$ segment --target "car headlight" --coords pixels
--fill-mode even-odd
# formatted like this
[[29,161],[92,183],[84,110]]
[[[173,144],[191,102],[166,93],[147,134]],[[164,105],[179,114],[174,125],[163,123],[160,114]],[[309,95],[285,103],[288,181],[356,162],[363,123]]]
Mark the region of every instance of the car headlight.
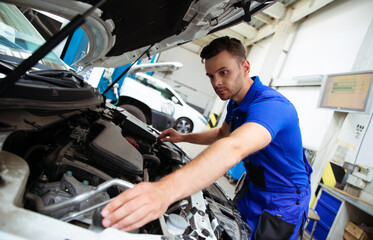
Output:
[[161,108],[161,112],[162,112],[169,115],[173,115],[175,110],[175,108],[173,104],[168,102],[164,102],[163,104],[162,102]]

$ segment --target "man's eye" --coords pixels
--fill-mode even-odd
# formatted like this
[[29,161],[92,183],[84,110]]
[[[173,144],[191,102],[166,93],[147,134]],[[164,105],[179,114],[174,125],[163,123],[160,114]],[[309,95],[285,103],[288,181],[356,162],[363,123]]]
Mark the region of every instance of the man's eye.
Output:
[[226,70],[222,71],[220,73],[221,75],[225,75],[229,72]]

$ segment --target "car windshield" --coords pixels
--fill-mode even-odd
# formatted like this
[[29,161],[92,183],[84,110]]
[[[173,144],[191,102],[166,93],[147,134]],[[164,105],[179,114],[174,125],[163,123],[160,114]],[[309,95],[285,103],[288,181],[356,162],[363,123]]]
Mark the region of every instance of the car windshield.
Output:
[[146,86],[152,88],[161,93],[161,95],[165,98],[169,100],[171,100],[178,104],[182,104],[180,102],[174,94],[166,87],[162,85],[151,79],[147,78],[144,77],[138,74],[135,75],[135,80],[136,80]]
[[[37,31],[22,13],[15,6],[3,3],[0,3],[0,54],[3,55],[13,57],[20,59],[26,59],[32,55],[39,47],[45,43],[45,41],[41,35]],[[63,70],[66,69],[64,64],[60,58],[55,54],[51,52],[38,62],[50,68]]]

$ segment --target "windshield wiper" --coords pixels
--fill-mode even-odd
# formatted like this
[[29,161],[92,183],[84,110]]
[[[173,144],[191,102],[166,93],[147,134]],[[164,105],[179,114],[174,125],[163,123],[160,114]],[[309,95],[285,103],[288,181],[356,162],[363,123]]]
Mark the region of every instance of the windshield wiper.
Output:
[[26,50],[17,44],[11,41],[10,41],[4,37],[2,36],[0,36],[0,41],[1,45],[3,45],[7,47],[9,47],[13,49],[17,49]]
[[9,72],[14,70],[17,66],[17,64],[13,62],[8,61],[0,59],[0,72],[6,74]]
[[78,27],[85,23],[85,18],[91,14],[94,10],[103,4],[107,0],[100,0],[98,3],[89,9],[82,15],[78,15],[72,19],[70,23],[60,30],[57,34],[52,37],[29,57],[24,61],[13,71],[8,73],[6,77],[0,82],[0,96],[12,85],[16,83],[20,78],[23,75],[41,59],[46,55],[69,35],[75,31]]
[[61,70],[45,70],[43,71],[29,71],[31,72],[25,74],[24,77],[25,80],[34,80],[51,84],[62,87],[75,88],[84,87],[84,79],[75,73],[71,71]]

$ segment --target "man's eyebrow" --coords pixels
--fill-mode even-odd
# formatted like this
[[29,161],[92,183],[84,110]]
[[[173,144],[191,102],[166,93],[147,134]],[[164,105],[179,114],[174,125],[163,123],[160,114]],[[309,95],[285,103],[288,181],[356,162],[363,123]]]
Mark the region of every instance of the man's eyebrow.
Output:
[[227,68],[227,67],[224,66],[216,70],[216,72],[220,71]]
[[[227,68],[227,67],[224,66],[220,68],[215,71],[216,72],[218,72]],[[208,73],[205,74],[208,76],[212,75],[214,74]]]

